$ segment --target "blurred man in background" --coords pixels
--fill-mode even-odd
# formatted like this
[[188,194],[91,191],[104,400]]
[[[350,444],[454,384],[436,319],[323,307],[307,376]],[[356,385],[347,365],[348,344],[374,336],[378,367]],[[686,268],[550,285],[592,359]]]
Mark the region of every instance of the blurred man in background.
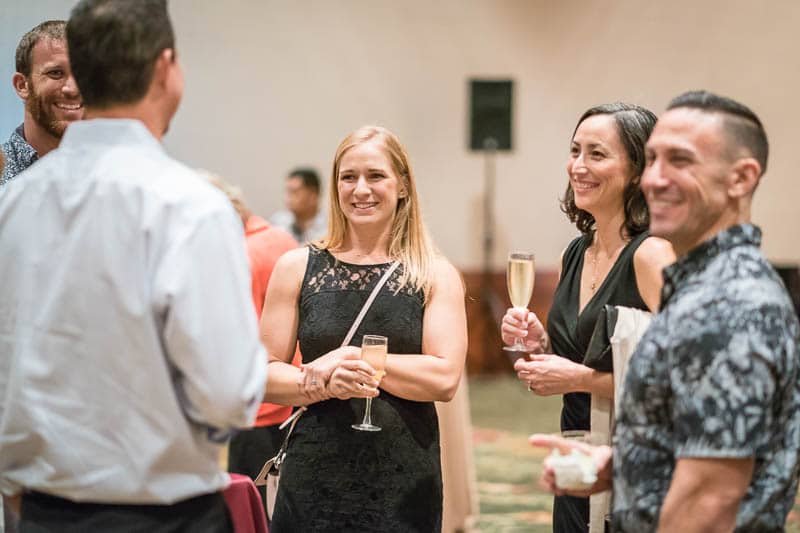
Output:
[[316,171],[309,168],[298,168],[289,173],[286,181],[285,196],[286,209],[276,212],[270,220],[273,225],[288,231],[301,245],[323,238],[327,229],[327,217],[324,210],[320,206],[320,180]]

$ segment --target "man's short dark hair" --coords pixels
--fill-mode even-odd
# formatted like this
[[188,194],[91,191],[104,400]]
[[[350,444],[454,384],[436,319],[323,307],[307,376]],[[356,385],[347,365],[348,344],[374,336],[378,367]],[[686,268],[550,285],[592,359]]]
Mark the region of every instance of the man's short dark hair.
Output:
[[135,103],[144,97],[152,79],[155,62],[164,49],[174,49],[174,32],[168,15],[166,0],[81,0],[73,9],[67,25],[67,38],[72,71],[85,105],[98,108],[106,108],[114,105]]
[[762,175],[766,170],[769,150],[767,135],[761,121],[755,113],[746,106],[730,98],[718,95],[707,91],[700,90],[686,92],[673,99],[666,109],[687,108],[698,109],[708,113],[720,113],[724,116],[723,128],[731,141],[739,148],[744,148],[760,163]]
[[320,179],[318,174],[315,169],[304,167],[294,169],[288,174],[287,179],[298,177],[302,180],[304,187],[312,189],[315,192],[319,194],[320,190]]
[[32,71],[32,57],[33,49],[43,38],[61,41],[66,41],[66,21],[62,20],[49,20],[41,23],[26,33],[21,39],[17,47],[15,57],[16,71],[24,75],[26,78],[30,76]]

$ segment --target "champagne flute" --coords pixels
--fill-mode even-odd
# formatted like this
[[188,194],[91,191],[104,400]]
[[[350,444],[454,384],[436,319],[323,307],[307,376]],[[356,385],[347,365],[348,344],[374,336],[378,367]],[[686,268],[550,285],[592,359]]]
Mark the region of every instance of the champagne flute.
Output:
[[[380,381],[385,374],[385,365],[388,349],[388,340],[386,336],[372,335],[364,335],[362,342],[361,355],[361,359],[368,363],[376,372],[375,379]],[[366,405],[364,417],[362,423],[358,424],[353,424],[351,428],[362,431],[370,431],[374,432],[381,431],[381,428],[371,423],[371,415],[372,397],[366,398]]]
[[[507,285],[511,302],[515,309],[524,310],[527,314],[527,307],[530,301],[534,287],[535,273],[535,258],[533,253],[525,252],[511,252],[508,257],[507,276]],[[517,337],[512,346],[503,347],[505,350],[513,352],[528,352],[521,338]]]

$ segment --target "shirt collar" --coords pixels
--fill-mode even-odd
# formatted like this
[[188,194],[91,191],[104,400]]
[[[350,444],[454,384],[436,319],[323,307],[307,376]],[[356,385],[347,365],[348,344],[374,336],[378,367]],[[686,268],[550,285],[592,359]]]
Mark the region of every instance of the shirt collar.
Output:
[[269,224],[262,218],[256,215],[251,215],[247,220],[245,228],[246,235],[250,235],[258,232],[266,230],[269,228]]
[[737,224],[726,229],[694,248],[674,263],[663,269],[664,284],[661,295],[661,306],[663,307],[677,289],[686,279],[691,274],[704,270],[712,260],[720,254],[738,246],[752,246],[759,247],[761,243],[761,230],[756,226],[749,224]]
[[110,119],[100,118],[78,121],[71,123],[65,132],[61,142],[59,148],[69,150],[81,149],[89,145],[111,146],[118,145],[146,145],[163,151],[161,144],[150,132],[141,121],[133,119]]
[[38,155],[35,149],[28,143],[24,133],[24,124],[20,124],[12,133],[10,137],[9,142],[13,148],[15,155],[16,163],[21,169],[25,169],[31,165],[38,159]]
[[15,135],[23,142],[27,144],[27,140],[24,133],[24,124],[25,123],[21,124],[16,128],[12,134],[12,139],[13,139]]

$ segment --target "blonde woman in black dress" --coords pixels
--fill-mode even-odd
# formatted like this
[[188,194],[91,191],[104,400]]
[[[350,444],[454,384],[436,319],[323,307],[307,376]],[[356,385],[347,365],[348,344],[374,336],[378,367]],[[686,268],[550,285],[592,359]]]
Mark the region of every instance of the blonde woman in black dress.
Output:
[[[538,395],[564,394],[561,421],[561,430],[590,430],[590,393],[613,398],[613,375],[609,372],[599,372],[582,364],[598,315],[605,304],[619,305],[653,311],[658,309],[663,267],[675,261],[671,245],[664,240],[648,236],[649,212],[639,185],[645,165],[644,146],[656,121],[655,114],[641,107],[623,103],[614,103],[591,108],[581,116],[571,139],[567,170],[569,180],[562,208],[582,234],[569,244],[562,255],[559,280],[548,319],[546,332],[535,313],[510,309],[503,319],[502,334],[504,342],[510,344],[520,336],[532,353],[529,360],[519,360],[515,365],[519,378],[530,391]],[[589,499],[565,496],[554,499],[553,531],[563,533],[577,533],[589,530]]]
[[[413,174],[406,152],[394,134],[380,127],[363,127],[345,138],[336,151],[331,179],[330,218],[327,237],[313,245],[284,255],[275,268],[268,289],[262,321],[263,338],[271,356],[266,401],[308,407],[291,437],[287,458],[283,465],[271,531],[275,533],[290,531],[409,531],[432,532],[441,530],[442,491],[438,423],[433,401],[449,401],[455,393],[463,369],[467,342],[463,286],[455,268],[435,252],[423,224]],[[383,381],[376,381],[372,367],[358,359],[364,333],[387,336],[389,351]],[[376,282],[396,259],[400,264],[370,308],[349,346],[339,346]],[[383,431],[371,433],[352,430],[351,425],[362,420],[366,397],[373,397],[372,419]],[[298,340],[304,363],[302,370],[289,364]]]

